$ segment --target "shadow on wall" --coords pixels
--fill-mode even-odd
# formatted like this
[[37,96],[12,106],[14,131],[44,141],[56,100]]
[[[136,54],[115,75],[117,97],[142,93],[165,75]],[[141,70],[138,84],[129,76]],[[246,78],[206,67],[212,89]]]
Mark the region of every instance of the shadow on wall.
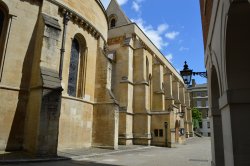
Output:
[[[35,50],[36,36],[38,27],[38,23],[39,19],[38,18],[28,46],[24,60],[22,68],[22,76],[21,80],[20,87],[21,90],[19,91],[17,107],[15,113],[12,124],[8,140],[7,142],[6,151],[16,151],[21,150],[23,149],[24,133],[24,129],[27,107],[28,100],[29,96],[29,92],[31,76],[32,71],[31,68],[35,54]],[[38,6],[42,6],[39,4],[42,2],[36,2],[36,3],[32,0],[22,0]],[[39,14],[41,9],[40,7],[39,12]],[[8,43],[11,44],[13,43]]]
[[41,2],[36,0],[21,0],[19,1],[27,2],[33,5],[37,5],[37,6],[41,4]]

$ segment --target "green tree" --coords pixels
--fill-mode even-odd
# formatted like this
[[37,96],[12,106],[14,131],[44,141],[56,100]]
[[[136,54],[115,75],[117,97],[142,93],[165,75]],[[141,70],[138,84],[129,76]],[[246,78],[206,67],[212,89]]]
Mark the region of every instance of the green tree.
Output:
[[202,115],[200,111],[196,108],[192,108],[192,116],[194,129],[195,131],[198,127],[199,129],[199,122],[202,122]]

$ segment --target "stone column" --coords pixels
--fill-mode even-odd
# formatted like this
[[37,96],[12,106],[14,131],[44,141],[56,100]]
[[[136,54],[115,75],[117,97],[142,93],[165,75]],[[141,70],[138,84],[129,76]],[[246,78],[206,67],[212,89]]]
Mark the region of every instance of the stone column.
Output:
[[163,67],[156,59],[153,66],[152,82],[153,88],[153,90],[152,111],[156,111],[156,112],[165,110],[165,103],[163,85]]
[[30,53],[36,55],[32,60],[31,78],[30,82],[31,86],[29,93],[29,98],[27,108],[27,112],[25,121],[24,136],[24,142],[23,146],[24,150],[37,155],[49,155],[53,156],[57,154],[57,150],[59,129],[59,120],[61,109],[61,94],[62,90],[61,83],[57,66],[59,66],[59,57],[60,53],[58,48],[61,38],[61,29],[59,24],[57,20],[52,19],[52,17],[48,15],[43,14],[41,19],[39,22],[41,26],[36,30],[37,35],[37,39],[34,43],[34,52]]
[[[151,124],[150,105],[150,99],[151,101],[150,92],[151,80],[149,79],[149,75],[147,75],[146,62],[146,57],[147,51],[143,48],[139,48],[134,51],[134,103],[136,103],[133,107],[134,112],[133,125],[134,140],[134,144],[146,145],[150,145],[151,141],[151,137],[150,128]],[[150,62],[149,60],[149,66],[152,66]]]
[[[214,107],[210,108],[212,115],[210,118],[209,116],[211,124],[213,124],[211,127],[211,131],[213,131],[211,135],[212,153],[212,163],[218,165],[222,165],[224,166],[224,156],[223,147],[225,147],[224,143],[223,142],[223,137],[222,124],[222,120],[221,113],[218,107]],[[231,139],[230,137],[227,139]]]
[[[152,110],[151,115],[152,113],[151,125],[152,139],[152,143],[153,145],[162,146],[168,146],[172,145],[167,142],[171,142],[170,138],[169,121],[169,112],[165,110],[165,95],[163,81],[163,74],[164,76],[163,70],[164,70],[162,65],[158,60],[154,59],[153,70],[152,78],[153,90],[153,95]],[[155,135],[155,131],[159,132],[159,136]],[[161,131],[162,133],[161,135],[160,133]]]
[[[236,165],[245,166],[250,165],[250,159],[249,161],[250,152],[249,139],[250,141],[249,124],[250,110],[249,112],[250,105],[250,101],[249,97],[250,89],[234,89],[232,90],[228,90],[220,97],[219,102],[219,110],[212,109],[213,117],[212,119],[214,127],[213,129],[215,135],[214,139],[220,135],[216,135],[217,134],[216,130],[216,115],[219,116],[219,113],[221,113],[222,132],[223,138],[224,149],[225,165],[228,166],[232,163]],[[216,157],[220,157],[217,154]],[[215,143],[215,148],[217,146]],[[216,111],[218,112],[217,115]],[[216,149],[215,152],[216,154]],[[217,160],[216,163],[217,165]]]
[[165,88],[164,86],[165,98],[165,109],[168,110],[170,106],[172,106],[174,104],[173,91],[173,75],[170,71],[166,71],[164,74],[164,82]]
[[118,147],[118,136],[119,114],[119,106],[115,98],[111,89],[111,80],[112,70],[112,65],[111,60],[108,56],[103,54],[102,45],[103,47],[103,42],[99,38],[99,44],[97,60],[97,69],[95,91],[95,99],[96,103],[94,104],[93,123],[93,132],[92,136],[93,138],[92,142],[93,146],[106,148],[117,149]]
[[181,141],[179,132],[180,130],[180,118],[179,114],[181,110],[180,94],[180,88],[179,90],[180,85],[179,80],[176,78],[174,78],[172,84],[173,82],[173,91],[174,105],[176,106],[175,113],[175,139],[176,143],[182,142]]
[[179,89],[180,85],[180,84],[178,80],[174,79],[173,82],[173,93],[174,103],[178,108],[178,112],[182,111],[181,110],[181,106],[180,95],[180,87]]
[[173,76],[172,72],[167,69],[165,69],[164,74],[164,83],[165,101],[165,110],[169,113],[167,118],[168,126],[168,147],[175,147],[175,128],[176,116],[175,111],[176,113],[177,108],[174,104],[173,91]]
[[117,96],[120,105],[119,118],[119,144],[124,145],[134,144],[132,143],[133,138],[132,130],[133,124],[133,92],[134,88],[133,81],[133,56],[134,52],[132,47],[133,43],[132,37],[131,37],[127,35],[125,39],[122,44],[123,44],[123,47],[119,47],[116,51],[116,57],[115,68],[116,70],[113,78],[113,80],[114,78],[116,83],[114,88],[115,96]]

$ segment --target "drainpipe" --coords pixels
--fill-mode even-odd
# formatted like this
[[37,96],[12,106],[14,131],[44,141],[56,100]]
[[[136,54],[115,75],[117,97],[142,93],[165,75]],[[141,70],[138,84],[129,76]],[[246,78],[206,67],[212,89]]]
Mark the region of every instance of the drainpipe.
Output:
[[63,29],[62,44],[61,49],[60,56],[60,60],[59,73],[59,77],[61,81],[62,79],[63,63],[63,62],[65,50],[65,43],[67,28],[68,22],[70,19],[70,14],[69,12],[65,12],[63,22],[63,26],[64,24]]

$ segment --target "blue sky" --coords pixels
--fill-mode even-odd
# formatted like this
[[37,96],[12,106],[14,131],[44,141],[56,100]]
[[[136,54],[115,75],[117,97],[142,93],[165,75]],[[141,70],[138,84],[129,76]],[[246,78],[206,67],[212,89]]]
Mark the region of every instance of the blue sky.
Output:
[[[205,71],[204,62],[204,55],[202,33],[201,20],[200,15],[199,0],[117,0],[120,5],[125,13],[131,21],[136,22],[139,26],[169,60],[177,70],[182,70],[185,60],[188,62],[189,68],[196,72],[201,71]],[[203,83],[207,80],[198,76],[194,77],[197,83]],[[101,0],[106,8],[108,4],[109,4],[110,0]]]

